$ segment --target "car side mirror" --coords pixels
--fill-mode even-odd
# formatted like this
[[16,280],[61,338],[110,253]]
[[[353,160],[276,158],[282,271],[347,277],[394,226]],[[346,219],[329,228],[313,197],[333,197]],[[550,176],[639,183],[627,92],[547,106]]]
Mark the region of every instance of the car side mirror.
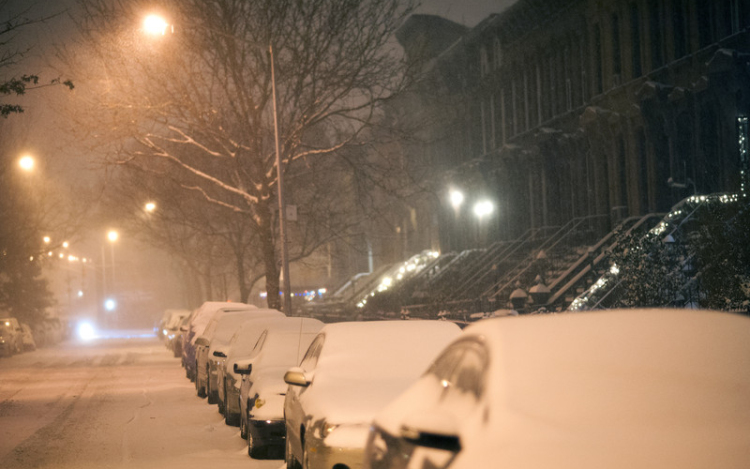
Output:
[[213,353],[213,356],[222,358],[226,358],[227,356],[224,352],[219,350],[215,350]]
[[210,345],[210,341],[206,338],[201,336],[197,340],[196,338],[195,345],[198,346],[208,346]]
[[450,451],[455,453],[461,450],[461,446],[460,439],[458,435],[458,423],[453,415],[443,412],[422,412],[418,414],[413,414],[406,418],[401,428],[401,437],[405,440],[415,445],[423,447]]
[[306,376],[303,369],[296,367],[290,369],[286,372],[284,376],[284,380],[287,384],[296,386],[307,387],[311,382]]
[[252,370],[252,363],[235,363],[233,367],[235,373],[242,375],[247,375],[251,374]]

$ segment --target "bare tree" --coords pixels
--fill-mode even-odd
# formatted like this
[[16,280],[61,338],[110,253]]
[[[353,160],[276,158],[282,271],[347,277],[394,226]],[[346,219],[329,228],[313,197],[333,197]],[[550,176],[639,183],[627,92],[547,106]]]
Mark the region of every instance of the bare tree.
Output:
[[[304,177],[305,171],[336,164],[316,162],[327,155],[335,155],[355,142],[375,116],[379,104],[405,86],[405,68],[391,36],[412,9],[411,0],[195,0],[162,2],[162,12],[172,25],[162,37],[147,37],[139,30],[141,5],[115,0],[79,0],[81,41],[76,48],[60,51],[66,68],[87,92],[76,95],[73,117],[87,135],[102,142],[111,164],[131,165],[154,174],[179,173],[180,187],[197,192],[211,202],[249,215],[263,265],[270,307],[278,307],[279,267],[275,226],[277,181],[275,162],[271,62],[273,57],[278,97],[278,115],[282,168],[290,177],[296,203],[309,200],[310,187]],[[343,217],[343,204],[336,205],[334,196],[344,183],[329,173],[325,179],[329,195],[312,198],[329,210],[339,207],[323,219],[309,216],[293,235],[292,258],[303,257],[334,236],[332,218]],[[317,215],[320,211],[309,205],[300,214]],[[347,226],[359,220],[347,219]],[[95,116],[95,126],[88,118]]]

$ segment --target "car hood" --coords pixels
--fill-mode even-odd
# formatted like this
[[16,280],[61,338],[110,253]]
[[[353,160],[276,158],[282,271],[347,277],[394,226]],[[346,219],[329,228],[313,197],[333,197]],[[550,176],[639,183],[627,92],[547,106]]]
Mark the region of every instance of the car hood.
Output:
[[386,379],[376,382],[364,379],[360,380],[354,379],[347,381],[318,379],[323,377],[315,376],[309,388],[301,394],[300,398],[306,414],[314,421],[323,419],[332,424],[351,424],[368,423],[372,421],[375,414],[407,388],[411,384],[411,380],[407,381],[400,379]]

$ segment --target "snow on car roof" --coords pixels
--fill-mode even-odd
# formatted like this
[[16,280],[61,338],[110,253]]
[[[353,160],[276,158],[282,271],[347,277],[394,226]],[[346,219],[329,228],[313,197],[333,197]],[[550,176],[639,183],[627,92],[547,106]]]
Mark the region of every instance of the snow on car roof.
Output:
[[249,355],[263,331],[273,324],[284,321],[287,318],[280,311],[266,309],[267,315],[260,317],[251,319],[241,324],[230,340],[230,347],[227,354],[227,363],[240,359],[245,358]]
[[460,333],[458,326],[446,321],[377,321],[328,324],[321,332],[325,337],[322,352],[314,372],[311,389],[317,397],[310,404],[311,414],[325,416],[331,422],[369,423],[376,412],[405,389],[424,372],[440,351]]
[[[216,347],[227,344],[233,335],[243,323],[253,318],[270,316],[277,317],[273,311],[269,311],[253,309],[244,311],[228,312],[213,318],[211,323],[215,324],[209,338],[211,341],[211,350],[214,350]],[[212,324],[208,325],[205,333],[207,333]]]
[[435,356],[446,344],[460,333],[460,329],[454,324],[444,321],[398,321],[353,322],[329,324],[320,332],[325,335],[323,350],[316,368],[316,374],[324,372],[349,374],[353,372],[360,374],[364,370],[366,376],[372,377],[381,375],[390,376],[401,374],[412,374],[410,368],[414,366],[425,368]]
[[226,302],[205,302],[197,310],[191,321],[191,328],[195,334],[190,342],[194,344],[199,335],[203,333],[206,327],[215,314],[220,311],[226,312],[247,310],[252,309],[257,309],[255,306],[242,303]]
[[[561,459],[580,460],[584,450],[591,467],[740,467],[732,464],[724,465],[715,448],[721,447],[723,455],[733,454],[747,463],[748,446],[747,437],[750,432],[750,318],[725,313],[689,310],[663,309],[595,312],[487,320],[467,328],[463,336],[474,336],[486,343],[491,350],[490,377],[487,390],[492,427],[475,431],[477,440],[490,433],[494,442],[503,441],[503,466],[560,467],[582,467],[573,465],[559,466]],[[484,441],[486,448],[495,448],[498,444]],[[652,462],[670,461],[662,466]]]
[[257,358],[254,362],[254,367],[292,367],[298,365],[310,344],[324,326],[321,321],[310,318],[287,318],[274,324],[270,327],[264,344],[257,354]]

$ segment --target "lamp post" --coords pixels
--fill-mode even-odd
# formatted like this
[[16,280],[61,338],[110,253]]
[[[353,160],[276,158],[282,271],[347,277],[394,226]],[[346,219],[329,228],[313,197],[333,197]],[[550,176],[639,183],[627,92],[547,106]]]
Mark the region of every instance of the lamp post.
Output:
[[281,165],[281,160],[278,125],[277,102],[273,46],[269,42],[269,51],[271,74],[273,109],[276,160],[277,172],[279,215],[279,226],[281,241],[282,271],[284,284],[283,286],[284,300],[284,312],[288,315],[292,315],[292,297],[289,267],[286,228],[286,208],[284,195],[283,172]]
[[486,243],[486,233],[484,233],[484,226],[483,222],[484,218],[490,215],[494,210],[494,204],[490,201],[485,199],[477,202],[474,206],[474,212],[478,219],[478,243],[483,247]]
[[115,262],[114,243],[118,240],[119,236],[118,232],[114,230],[110,230],[107,234],[107,238],[110,242],[111,260],[112,280],[111,285],[113,292],[115,289]]

